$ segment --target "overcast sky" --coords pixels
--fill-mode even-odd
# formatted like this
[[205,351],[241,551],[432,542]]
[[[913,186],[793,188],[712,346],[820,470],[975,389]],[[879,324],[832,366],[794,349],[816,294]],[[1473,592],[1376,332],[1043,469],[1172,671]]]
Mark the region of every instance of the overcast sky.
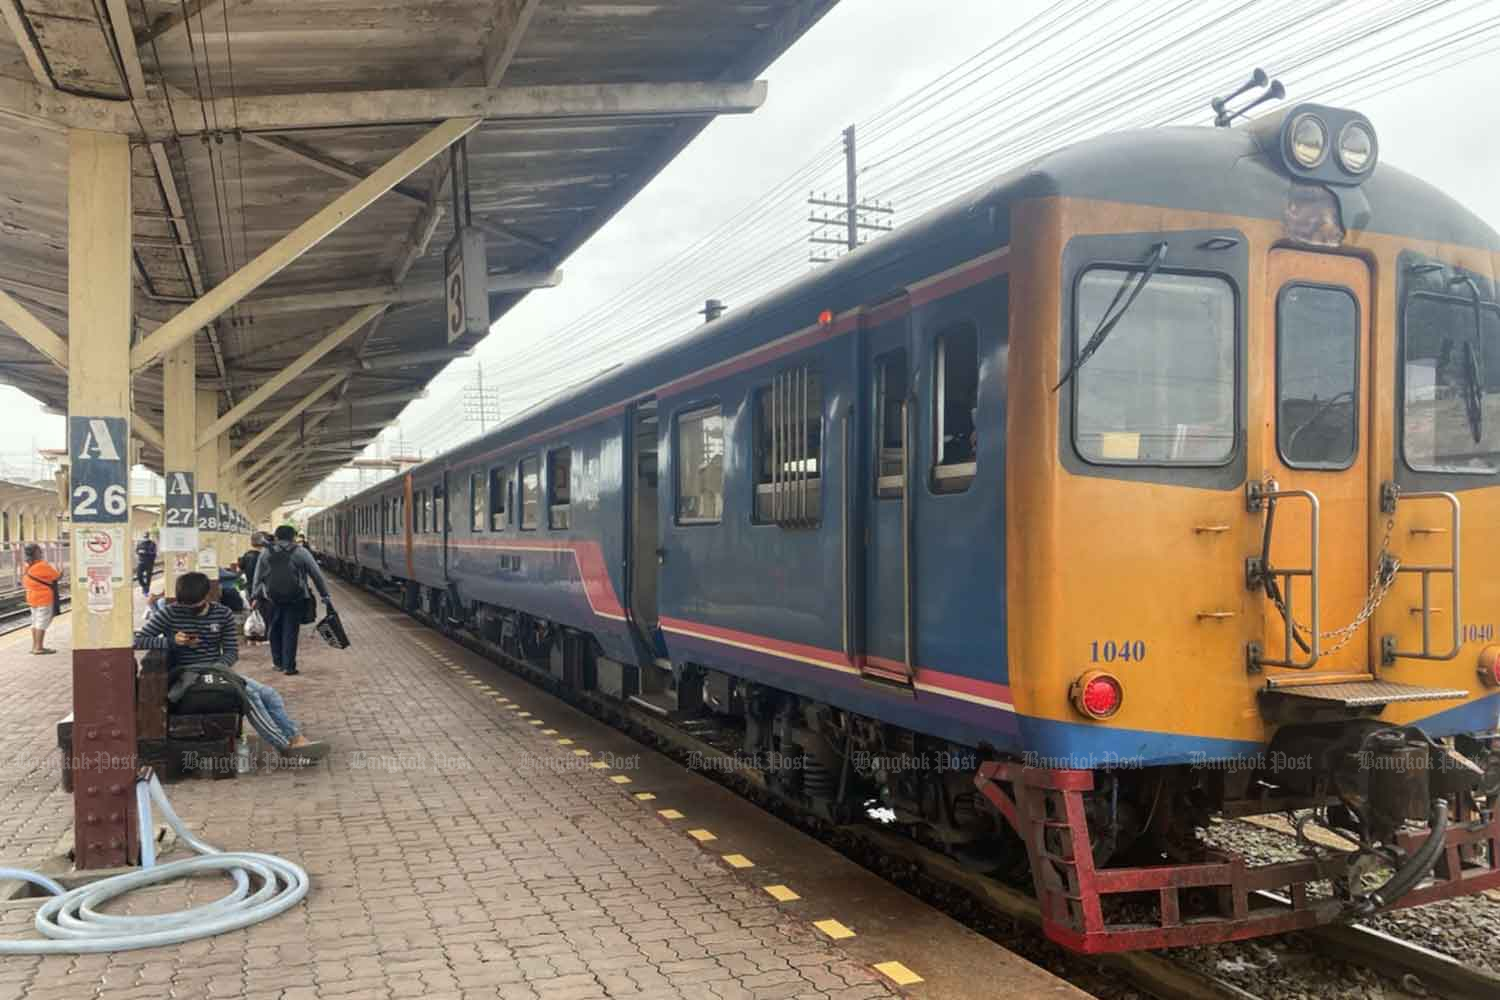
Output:
[[[534,292],[496,327],[487,344],[503,348],[507,338],[528,340],[547,335],[609,297],[734,214],[749,198],[785,177],[819,147],[837,139],[843,126],[866,118],[1008,32],[1048,5],[1040,0],[1006,3],[989,0],[944,0],[939,4],[898,3],[893,0],[844,0],[764,75],[770,82],[769,100],[755,115],[720,118],[593,240],[564,264],[565,279],[560,288]],[[1370,116],[1380,136],[1382,160],[1424,177],[1500,228],[1500,187],[1494,180],[1500,145],[1500,81],[1481,59],[1364,103],[1359,109]],[[37,447],[61,447],[64,423],[14,388],[0,386],[0,463],[11,470],[28,462]],[[408,428],[429,421],[449,393],[434,390],[430,398],[413,404],[404,416]],[[449,380],[464,372],[458,361]]]

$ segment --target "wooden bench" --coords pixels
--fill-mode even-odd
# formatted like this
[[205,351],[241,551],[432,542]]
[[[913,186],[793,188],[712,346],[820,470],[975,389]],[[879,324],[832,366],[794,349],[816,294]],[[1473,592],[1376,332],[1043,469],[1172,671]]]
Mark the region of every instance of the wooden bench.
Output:
[[[179,712],[171,710],[168,700],[167,659],[166,654],[151,650],[143,657],[137,670],[136,696],[137,755],[141,764],[151,766],[164,783],[191,774],[206,774],[214,778],[233,778],[235,774],[235,753],[242,722],[241,712]],[[71,793],[73,786],[73,717],[71,713],[57,722],[57,742],[63,758],[61,784],[63,790]]]

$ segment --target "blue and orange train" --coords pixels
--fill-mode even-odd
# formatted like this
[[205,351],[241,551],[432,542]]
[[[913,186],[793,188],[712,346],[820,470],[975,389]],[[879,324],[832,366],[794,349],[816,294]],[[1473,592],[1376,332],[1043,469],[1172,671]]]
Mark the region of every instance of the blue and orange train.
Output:
[[[1177,945],[1271,933],[1499,886],[1500,579],[1486,571],[1500,536],[1500,237],[1471,212],[1416,178],[1380,165],[1374,126],[1355,111],[1302,104],[1238,128],[1174,128],[1104,136],[1047,155],[818,272],[312,518],[307,536],[321,559],[356,579],[400,589],[410,608],[554,669],[566,683],[677,715],[712,713],[742,722],[745,747],[776,789],[835,819],[882,801],[900,825],[978,865],[1028,858],[1051,936],[1084,951]],[[1351,848],[1257,869],[1222,853],[1202,836],[1214,820],[1277,811],[1340,832]]]

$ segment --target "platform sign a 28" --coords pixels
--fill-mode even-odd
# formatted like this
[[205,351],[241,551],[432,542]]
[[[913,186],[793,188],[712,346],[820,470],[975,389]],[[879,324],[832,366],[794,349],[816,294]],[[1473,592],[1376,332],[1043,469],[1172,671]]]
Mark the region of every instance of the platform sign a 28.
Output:
[[125,418],[116,417],[69,416],[70,490],[70,517],[74,524],[124,524],[129,518],[127,488],[129,441]]
[[216,491],[197,491],[197,528],[202,531],[220,531],[218,495]]

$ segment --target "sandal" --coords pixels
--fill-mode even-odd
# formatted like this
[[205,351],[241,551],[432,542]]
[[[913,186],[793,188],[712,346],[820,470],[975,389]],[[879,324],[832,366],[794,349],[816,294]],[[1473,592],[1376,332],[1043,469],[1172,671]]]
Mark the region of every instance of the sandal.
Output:
[[53,648],[45,648],[32,650],[30,651],[32,655],[44,655],[55,654],[57,651]]

